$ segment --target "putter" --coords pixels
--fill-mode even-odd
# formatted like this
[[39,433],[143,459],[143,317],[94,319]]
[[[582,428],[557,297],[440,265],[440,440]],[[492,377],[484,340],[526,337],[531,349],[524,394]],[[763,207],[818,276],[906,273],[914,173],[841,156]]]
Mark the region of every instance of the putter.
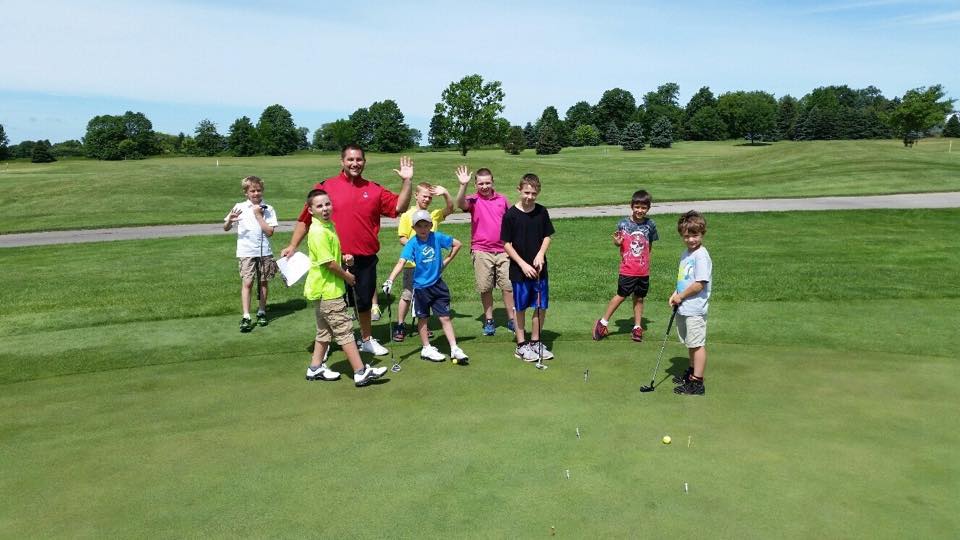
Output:
[[541,321],[539,315],[540,315],[541,297],[541,285],[543,284],[538,283],[537,296],[537,306],[535,312],[539,333],[541,334],[538,343],[538,360],[535,366],[538,370],[546,370],[548,366],[542,363],[543,357],[543,347],[542,343],[543,335],[542,336],[543,331]]
[[392,313],[392,307],[393,297],[389,294],[387,300],[388,301],[387,308],[389,321],[387,325],[388,334],[387,339],[391,356],[393,363],[390,371],[395,373],[400,372],[402,368],[395,358],[394,350],[395,346],[392,342],[392,331],[391,327],[393,318]]
[[655,378],[658,371],[659,367],[665,347],[666,342],[669,336],[671,328],[678,310],[679,305],[674,307],[673,311],[669,320],[667,329],[666,330],[658,356],[656,366],[653,373],[650,385],[640,387],[640,392],[646,393],[647,392],[651,392],[655,390]]

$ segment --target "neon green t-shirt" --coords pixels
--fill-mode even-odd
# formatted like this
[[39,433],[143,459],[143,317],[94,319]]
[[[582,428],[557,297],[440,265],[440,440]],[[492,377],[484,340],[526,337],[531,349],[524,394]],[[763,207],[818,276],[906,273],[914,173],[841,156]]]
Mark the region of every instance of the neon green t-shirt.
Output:
[[307,237],[308,251],[311,265],[306,278],[304,294],[308,300],[326,300],[339,298],[346,294],[346,288],[343,279],[331,271],[326,265],[332,261],[336,261],[339,265],[341,258],[341,249],[340,242],[332,222],[325,222],[313,217]]
[[[398,237],[409,239],[416,235],[412,225],[412,214],[421,209],[414,204],[398,218]],[[433,222],[431,229],[432,232],[436,232],[440,224],[445,218],[443,209],[435,209],[430,212],[431,218]],[[416,265],[408,261],[405,267],[412,268]]]

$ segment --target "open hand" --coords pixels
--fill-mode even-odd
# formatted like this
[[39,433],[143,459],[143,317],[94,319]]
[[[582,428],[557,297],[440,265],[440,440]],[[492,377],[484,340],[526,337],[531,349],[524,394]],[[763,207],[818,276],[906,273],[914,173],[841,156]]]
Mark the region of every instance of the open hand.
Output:
[[470,181],[471,177],[471,173],[466,165],[460,165],[456,170],[456,175],[458,180],[461,185],[467,185]]
[[414,172],[413,160],[407,156],[403,156],[400,160],[400,168],[392,170],[405,181],[409,181],[413,178]]
[[239,208],[234,208],[228,215],[228,220],[231,224],[239,221],[242,210]]
[[443,186],[435,185],[430,190],[431,195],[436,196],[440,196],[449,195],[449,191]]

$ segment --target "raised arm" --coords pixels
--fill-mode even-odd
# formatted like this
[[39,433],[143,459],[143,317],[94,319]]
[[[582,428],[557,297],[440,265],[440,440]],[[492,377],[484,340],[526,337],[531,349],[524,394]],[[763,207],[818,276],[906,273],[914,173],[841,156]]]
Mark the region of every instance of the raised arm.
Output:
[[433,196],[442,196],[445,201],[445,206],[443,209],[443,217],[445,218],[454,212],[454,208],[453,203],[449,191],[445,187],[437,185],[430,189]]
[[397,213],[400,214],[408,209],[410,201],[412,189],[412,180],[414,172],[413,160],[406,156],[402,156],[400,162],[400,168],[393,171],[402,178],[402,183],[401,189],[398,198],[396,208]]
[[471,175],[466,165],[461,165],[456,170],[456,174],[459,184],[458,191],[456,197],[456,204],[459,209],[466,212],[468,208],[465,198],[466,190],[469,183]]

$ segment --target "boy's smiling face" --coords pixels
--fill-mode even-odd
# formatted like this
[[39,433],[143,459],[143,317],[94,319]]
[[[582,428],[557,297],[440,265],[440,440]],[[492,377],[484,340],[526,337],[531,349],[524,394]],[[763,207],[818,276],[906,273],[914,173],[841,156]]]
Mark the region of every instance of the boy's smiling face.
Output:
[[631,205],[633,221],[638,222],[642,222],[645,218],[650,209],[651,206],[637,203]]
[[688,249],[690,252],[697,250],[702,244],[703,234],[699,232],[686,232],[682,234],[682,238]]
[[329,221],[332,214],[332,203],[328,195],[324,194],[313,197],[309,204],[309,210],[312,216],[316,217],[324,221]]
[[520,201],[523,207],[528,208],[533,206],[540,192],[534,187],[528,184],[524,184],[518,189],[520,196]]
[[484,197],[489,197],[493,192],[493,180],[492,176],[488,175],[477,175],[476,178],[476,188],[479,194]]
[[415,197],[418,208],[423,209],[427,209],[432,201],[433,195],[430,190],[422,187],[418,186],[416,190],[416,194]]

